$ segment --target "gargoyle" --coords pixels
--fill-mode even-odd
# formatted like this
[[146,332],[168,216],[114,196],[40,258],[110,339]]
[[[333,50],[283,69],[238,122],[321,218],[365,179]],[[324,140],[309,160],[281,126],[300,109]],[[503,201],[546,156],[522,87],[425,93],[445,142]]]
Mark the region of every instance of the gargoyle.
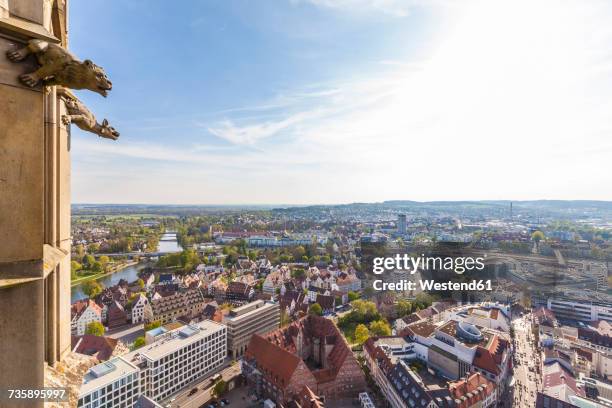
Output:
[[112,83],[107,77],[103,69],[89,60],[81,61],[61,46],[36,39],[31,39],[27,46],[18,50],[6,52],[8,59],[14,62],[22,61],[30,54],[34,54],[40,64],[40,68],[34,72],[20,75],[19,81],[32,88],[42,81],[44,85],[61,85],[73,89],[86,89],[100,94],[105,97],[112,88]]
[[66,126],[74,122],[80,129],[99,135],[100,137],[117,140],[121,134],[112,127],[111,127],[105,118],[101,124],[98,123],[94,115],[83,103],[76,99],[71,98],[67,98],[65,103],[68,114],[62,116],[62,121]]

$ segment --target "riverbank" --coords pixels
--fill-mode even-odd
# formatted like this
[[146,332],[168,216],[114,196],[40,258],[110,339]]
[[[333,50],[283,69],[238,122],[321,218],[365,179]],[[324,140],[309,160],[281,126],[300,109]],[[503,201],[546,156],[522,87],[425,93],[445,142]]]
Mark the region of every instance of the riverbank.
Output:
[[101,279],[108,276],[112,275],[125,269],[131,266],[137,265],[140,262],[136,261],[129,261],[115,267],[109,272],[104,272],[97,274],[84,276],[77,279],[71,281],[71,287],[73,287],[84,283],[88,281],[97,280]]

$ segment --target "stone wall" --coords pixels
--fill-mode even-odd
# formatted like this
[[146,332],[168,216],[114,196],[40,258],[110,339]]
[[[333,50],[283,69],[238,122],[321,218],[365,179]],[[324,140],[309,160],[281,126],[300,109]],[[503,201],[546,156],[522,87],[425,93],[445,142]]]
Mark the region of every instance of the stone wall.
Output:
[[[70,351],[70,177],[69,132],[59,119],[66,109],[55,87],[26,87],[19,82],[19,75],[34,71],[38,65],[31,55],[24,62],[14,63],[6,58],[6,51],[22,47],[31,39],[35,38],[66,45],[65,0],[0,0],[0,155],[3,159],[0,163],[0,357],[0,388],[20,387],[35,388],[44,386],[44,363],[53,366]],[[37,407],[43,403],[24,403],[12,406]]]

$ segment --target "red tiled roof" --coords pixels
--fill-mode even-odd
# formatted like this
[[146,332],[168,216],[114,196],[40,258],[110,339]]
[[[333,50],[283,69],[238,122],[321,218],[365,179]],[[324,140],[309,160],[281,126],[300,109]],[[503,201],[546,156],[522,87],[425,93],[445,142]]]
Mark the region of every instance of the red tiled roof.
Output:
[[354,357],[348,345],[332,321],[319,316],[308,315],[294,322],[285,328],[276,330],[265,335],[265,337],[254,335],[247,349],[246,358],[256,359],[258,367],[262,367],[268,370],[267,377],[272,379],[277,378],[281,387],[287,386],[293,372],[302,361],[297,355],[298,345],[294,344],[295,339],[300,338],[302,347],[308,346],[315,341],[332,346],[326,358],[325,369],[309,370],[318,383],[322,383],[335,380],[341,368],[347,360]]
[[300,407],[305,408],[324,408],[324,404],[321,398],[314,393],[306,384],[304,387],[296,397]]
[[492,354],[484,347],[478,346],[476,352],[473,362],[474,366],[489,372],[496,375],[500,374],[500,370]]
[[428,337],[436,330],[436,326],[428,322],[422,322],[418,323],[415,323],[408,326],[407,329],[408,333],[413,333],[420,336],[424,337]]
[[90,306],[99,315],[101,315],[101,310],[100,306],[96,304],[93,300],[89,299],[84,299],[76,302],[71,305],[71,312],[72,318],[80,318],[81,314]]
[[501,372],[500,366],[502,363],[504,351],[509,347],[509,343],[505,340],[494,334],[488,343],[485,347],[480,345],[477,347],[475,356],[473,361],[473,365],[491,373],[497,375]]
[[87,334],[82,336],[72,336],[71,340],[73,351],[74,352],[96,357],[100,361],[106,361],[111,357],[114,350],[117,345],[118,340],[109,337],[90,335]]
[[479,373],[475,373],[468,377],[458,381],[449,383],[449,391],[453,399],[460,401],[456,406],[456,408],[465,408],[474,406],[479,401],[486,399],[486,397],[492,393],[494,389],[494,384]]
[[254,334],[251,338],[245,354],[245,358],[251,358],[256,359],[259,369],[265,373],[267,377],[281,387],[287,386],[294,372],[301,361],[299,357],[271,342],[267,340],[258,334]]
[[542,384],[544,393],[551,393],[553,388],[562,389],[564,388],[569,389],[575,394],[583,397],[585,394],[583,389],[578,387],[575,379],[572,374],[568,371],[559,363],[556,362],[550,365],[546,365],[543,375],[543,382]]
[[334,308],[335,304],[335,297],[330,295],[325,295],[317,294],[316,301],[322,308],[324,310],[331,310]]

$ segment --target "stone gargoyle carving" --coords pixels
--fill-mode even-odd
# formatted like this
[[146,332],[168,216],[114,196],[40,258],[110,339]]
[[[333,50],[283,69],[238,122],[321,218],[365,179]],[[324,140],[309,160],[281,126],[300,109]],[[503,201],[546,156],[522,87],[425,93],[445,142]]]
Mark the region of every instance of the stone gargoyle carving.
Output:
[[61,46],[38,39],[31,39],[26,46],[17,50],[7,52],[8,59],[14,62],[22,61],[30,54],[34,54],[40,65],[39,69],[31,73],[23,74],[19,76],[20,81],[27,86],[33,87],[41,82],[45,85],[61,85],[73,89],[86,89],[100,94],[105,97],[112,88],[112,83],[107,77],[103,69],[89,60],[81,61]]
[[116,140],[120,137],[120,133],[110,126],[105,118],[101,124],[98,123],[93,113],[81,102],[75,98],[66,98],[65,103],[68,114],[62,116],[62,122],[66,125],[73,123],[77,125],[82,130],[96,134],[101,137]]

